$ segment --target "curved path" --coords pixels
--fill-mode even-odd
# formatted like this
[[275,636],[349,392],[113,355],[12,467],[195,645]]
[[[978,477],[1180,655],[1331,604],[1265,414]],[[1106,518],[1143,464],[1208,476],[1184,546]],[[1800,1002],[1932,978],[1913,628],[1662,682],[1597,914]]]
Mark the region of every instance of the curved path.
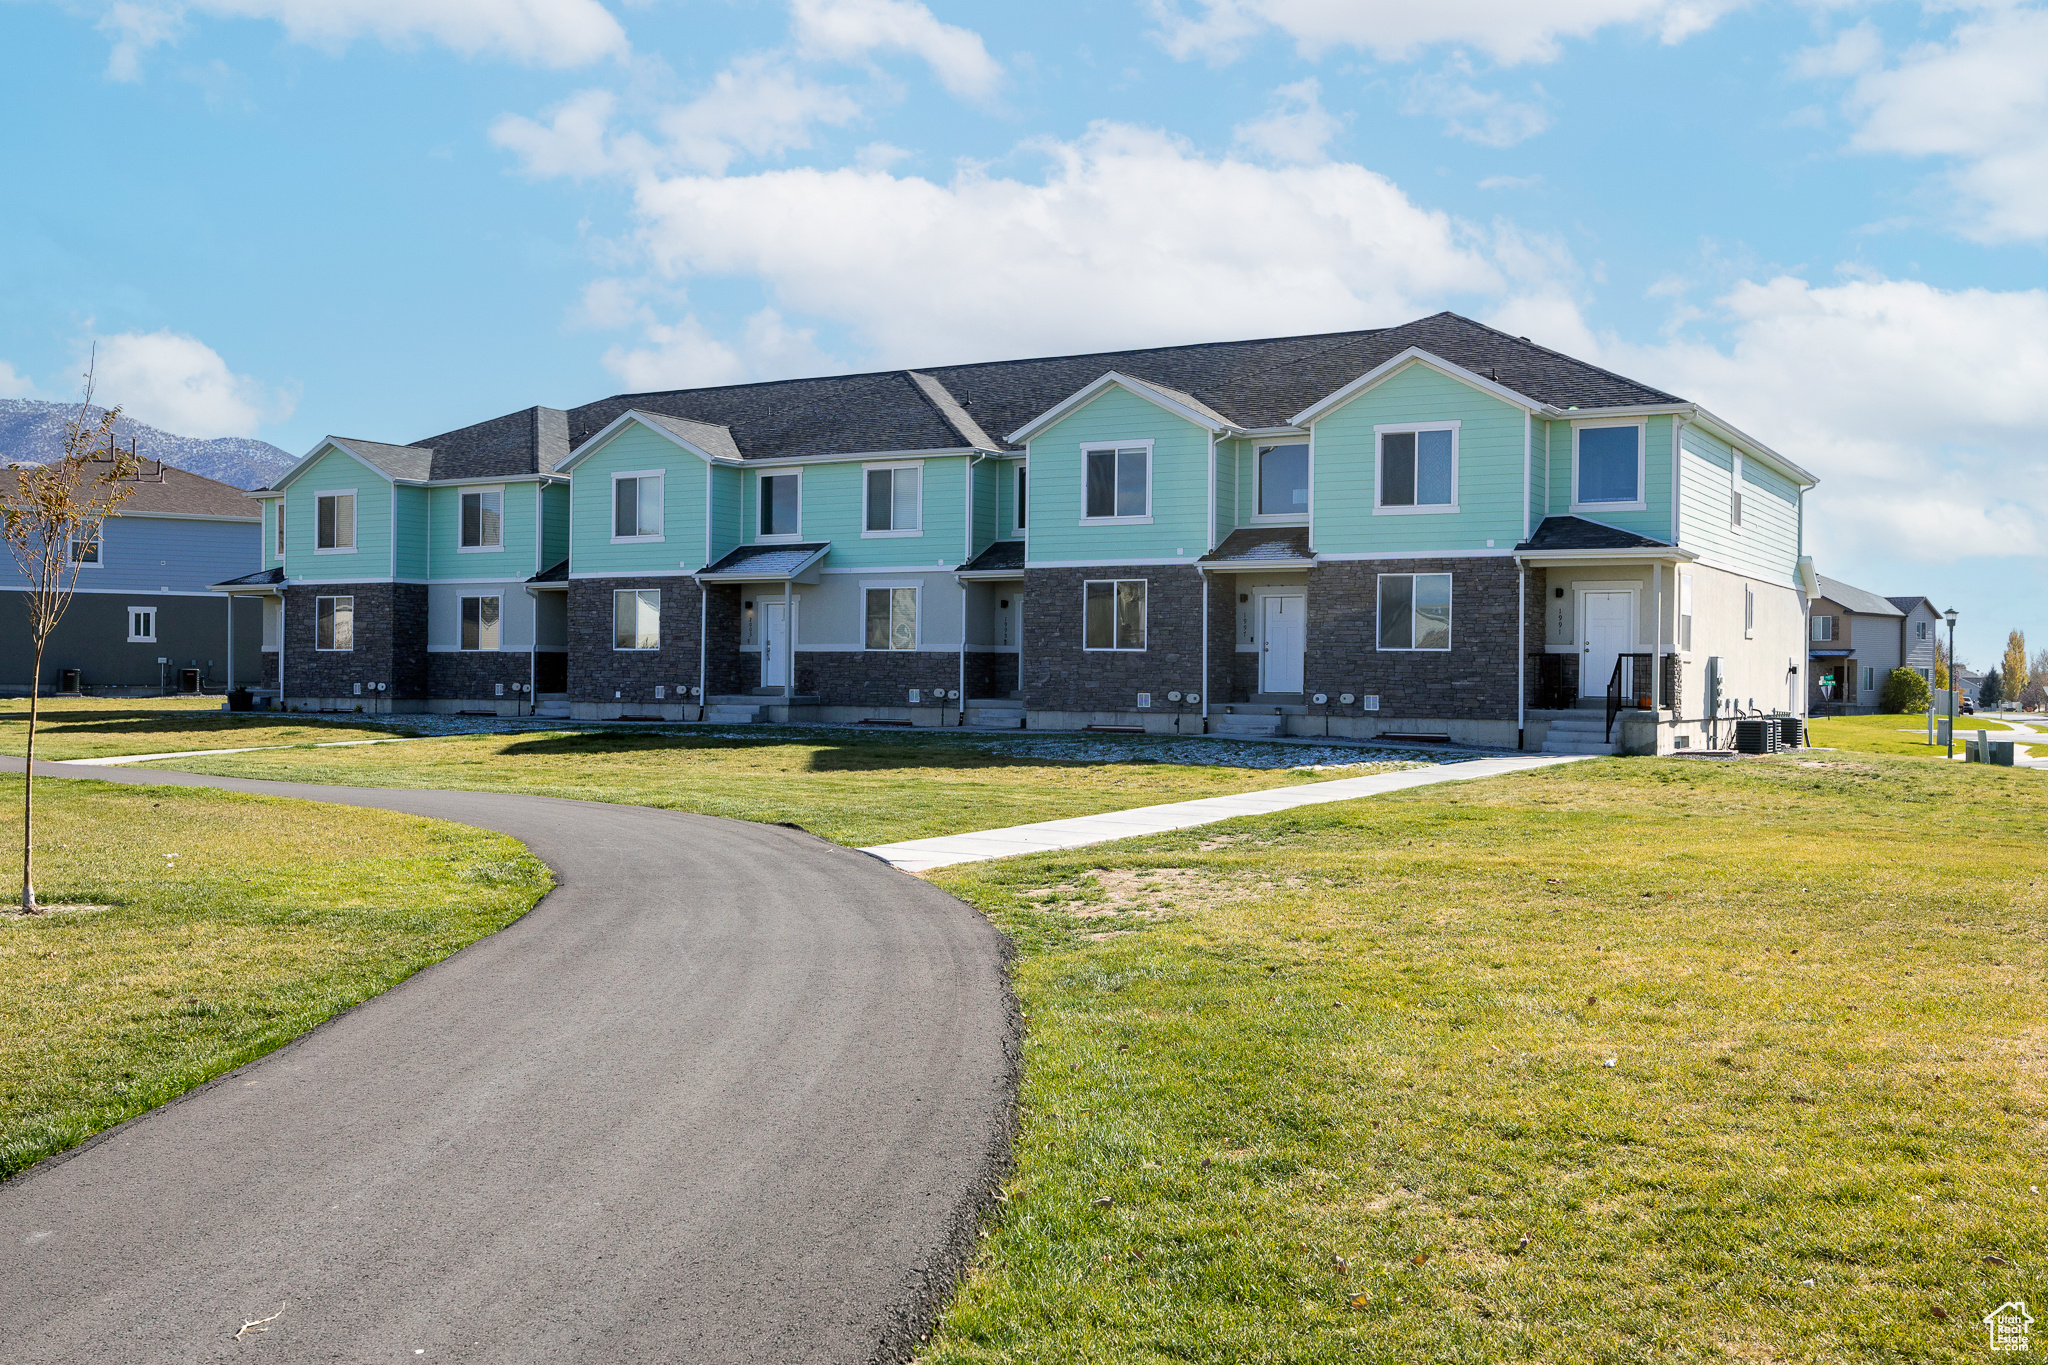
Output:
[[[0,1355],[11,1362],[329,1361],[858,1362],[901,1357],[954,1282],[980,1204],[1007,1158],[1018,1059],[1002,937],[964,904],[863,854],[784,828],[643,808],[501,794],[325,787],[38,763],[38,774],[229,789],[396,810],[505,831],[554,867],[560,885],[523,919],[247,1066],[0,1186]],[[242,1323],[276,1314],[265,1331],[233,1340]]]

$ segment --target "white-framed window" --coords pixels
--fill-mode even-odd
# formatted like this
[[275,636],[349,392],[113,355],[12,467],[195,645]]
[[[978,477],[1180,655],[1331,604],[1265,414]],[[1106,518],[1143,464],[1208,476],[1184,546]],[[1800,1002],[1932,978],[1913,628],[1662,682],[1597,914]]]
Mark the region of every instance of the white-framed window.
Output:
[[664,539],[663,520],[664,477],[660,471],[631,471],[614,474],[612,480],[613,506],[613,543],[643,541],[658,542]]
[[1015,468],[1014,496],[1014,532],[1019,535],[1025,534],[1027,527],[1028,489],[1028,467],[1020,462]]
[[779,473],[762,473],[757,480],[757,539],[762,541],[795,540],[801,536],[801,473],[797,469]]
[[1452,617],[1452,575],[1448,573],[1379,574],[1378,578],[1378,649],[1385,651],[1448,651],[1451,647]]
[[1929,623],[1925,621],[1916,622],[1916,638],[1923,640],[1928,639],[1929,629]]
[[272,501],[270,505],[274,515],[274,534],[275,556],[281,560],[286,556],[286,529],[285,500],[280,498]]
[[1816,615],[1811,619],[1811,639],[1815,642],[1830,642],[1836,639],[1836,618],[1832,616]]
[[1146,649],[1148,581],[1143,579],[1127,580],[1090,580],[1084,582],[1084,650],[1136,652]]
[[316,495],[316,536],[315,553],[353,553],[356,546],[356,496],[354,490],[321,492]]
[[1743,457],[1738,451],[1732,455],[1731,474],[1731,528],[1739,530],[1743,525]]
[[1745,584],[1744,591],[1744,623],[1745,638],[1753,638],[1755,627],[1755,595],[1753,586]]
[[1638,420],[1576,424],[1573,430],[1572,510],[1612,511],[1645,510],[1645,465],[1646,423]]
[[503,488],[463,489],[460,494],[460,529],[459,550],[472,552],[502,550]]
[[1689,653],[1693,647],[1693,574],[1681,572],[1678,576],[1678,595],[1677,648],[1680,652]]
[[1151,520],[1149,494],[1152,442],[1087,445],[1082,446],[1084,489],[1083,523],[1145,523]]
[[315,648],[320,651],[348,651],[353,649],[353,596],[323,596],[315,598]]
[[863,537],[921,536],[922,466],[917,464],[863,465],[864,495]]
[[70,563],[79,568],[99,568],[103,566],[101,537],[96,529],[68,537],[67,546]]
[[460,649],[464,651],[493,651],[500,648],[500,624],[502,600],[499,594],[460,596]]
[[144,606],[131,606],[127,609],[128,631],[127,638],[128,642],[154,643],[156,639],[156,608]]
[[1866,692],[1876,689],[1876,670],[1874,666],[1864,666],[1863,673],[1862,690]]
[[1459,422],[1376,426],[1377,463],[1375,514],[1440,513],[1458,511],[1458,454]]
[[619,589],[614,591],[615,650],[654,651],[660,649],[660,589]]
[[1310,470],[1309,447],[1306,441],[1258,447],[1256,454],[1256,517],[1298,520],[1308,517],[1310,496]]
[[913,585],[864,586],[864,641],[866,650],[914,650],[918,643],[918,589]]

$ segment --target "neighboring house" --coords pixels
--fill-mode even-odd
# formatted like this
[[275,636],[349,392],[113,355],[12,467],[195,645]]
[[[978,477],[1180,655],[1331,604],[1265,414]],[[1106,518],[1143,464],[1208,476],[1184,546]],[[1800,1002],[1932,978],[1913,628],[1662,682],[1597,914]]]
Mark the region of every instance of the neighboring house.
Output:
[[[1419,734],[1529,747],[1614,690],[1631,709],[1633,748],[1698,743],[1710,667],[1726,709],[1800,710],[1804,697],[1803,495],[1813,476],[1697,405],[1447,312],[1389,329],[618,396],[565,412],[538,408],[405,446],[325,440],[265,499],[265,559],[252,579],[223,590],[265,594],[284,617],[283,694],[289,705],[399,710],[521,706],[515,685],[530,675],[542,710],[585,717],[754,718],[1340,734]],[[503,570],[480,568],[468,493],[497,488]]]
[[1913,667],[1933,687],[1934,645],[1942,619],[1925,597],[1884,597],[1824,576],[1818,576],[1819,593],[1809,607],[1810,710],[1848,714],[1869,713],[1878,710],[1886,677],[1899,666]]
[[[259,666],[260,620],[254,605],[226,607],[208,587],[220,577],[248,566],[257,552],[259,520],[239,488],[145,459],[132,479],[132,493],[103,524],[97,541],[72,543],[69,551],[78,566],[76,595],[46,646],[40,682],[45,694],[59,689],[71,669],[85,692],[177,690],[189,684],[192,669],[205,690],[219,690],[235,679],[253,682]],[[10,555],[0,562],[0,642],[12,641],[0,654],[0,692],[27,694],[33,657],[28,637],[27,584]]]

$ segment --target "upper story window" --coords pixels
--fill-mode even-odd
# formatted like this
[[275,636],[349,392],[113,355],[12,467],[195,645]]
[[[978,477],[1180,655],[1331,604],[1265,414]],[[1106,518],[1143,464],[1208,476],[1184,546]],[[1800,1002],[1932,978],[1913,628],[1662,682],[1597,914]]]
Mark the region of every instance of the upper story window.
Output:
[[1573,510],[1642,510],[1644,506],[1644,425],[1638,421],[1579,426],[1574,429]]
[[465,490],[460,497],[460,548],[466,550],[502,549],[503,488]]
[[1309,511],[1309,447],[1305,442],[1259,447],[1257,454],[1257,515],[1264,517],[1306,517]]
[[1378,446],[1378,472],[1375,514],[1457,511],[1458,422],[1375,427]]
[[757,537],[763,539],[799,537],[801,521],[801,476],[798,471],[778,474],[764,474],[758,479],[757,498],[758,508]]
[[69,560],[72,564],[81,568],[97,568],[102,566],[101,540],[97,532],[83,532],[68,539]]
[[1085,482],[1083,519],[1087,521],[1129,520],[1150,520],[1149,494],[1151,442],[1139,444],[1083,447]]
[[1020,463],[1015,470],[1015,513],[1014,524],[1016,533],[1026,532],[1028,500],[1027,496],[1028,468]]
[[1929,635],[1929,623],[1925,621],[1916,622],[1916,638],[1923,640],[1927,639]]
[[275,554],[277,558],[284,559],[286,552],[286,521],[284,500],[278,499],[270,503],[274,520],[274,536]]
[[1677,648],[1683,652],[1690,652],[1693,647],[1693,574],[1681,572],[1678,576],[1678,603]]
[[1731,528],[1740,529],[1743,525],[1743,462],[1741,454],[1738,452],[1733,455],[1731,466]]
[[613,540],[663,540],[663,476],[656,470],[613,475]]
[[922,468],[918,465],[893,465],[889,466],[864,466],[865,499],[864,536],[921,535],[921,510]]
[[317,495],[315,553],[354,551],[355,546],[355,495],[353,491],[341,492],[323,492]]
[[1830,642],[1836,639],[1836,618],[1832,616],[1821,616],[1817,615],[1812,618],[1811,629],[1811,637],[1813,642]]
[[1452,609],[1452,575],[1447,573],[1423,573],[1415,574],[1382,574],[1378,576],[1378,649],[1383,650],[1448,651],[1451,647]]

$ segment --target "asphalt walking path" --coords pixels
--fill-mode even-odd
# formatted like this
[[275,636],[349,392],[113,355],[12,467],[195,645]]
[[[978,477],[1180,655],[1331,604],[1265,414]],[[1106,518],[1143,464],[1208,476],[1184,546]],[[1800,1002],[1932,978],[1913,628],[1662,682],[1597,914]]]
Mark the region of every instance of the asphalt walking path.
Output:
[[527,916],[260,1060],[0,1185],[0,1357],[17,1365],[260,1360],[282,1362],[860,1362],[901,1357],[954,1283],[980,1204],[1007,1158],[1018,1064],[1017,1025],[998,932],[965,905],[870,858],[791,829],[646,808],[489,793],[343,788],[39,763],[39,774],[127,783],[193,785],[402,811],[506,832],[553,866],[560,884]]
[[912,874],[961,863],[1086,846],[1136,836],[1198,826],[1241,816],[1265,814],[1312,804],[1350,800],[1439,783],[1498,776],[1579,761],[1580,755],[1510,755],[1437,764],[1431,767],[1171,803],[964,834],[898,842],[861,849]]

